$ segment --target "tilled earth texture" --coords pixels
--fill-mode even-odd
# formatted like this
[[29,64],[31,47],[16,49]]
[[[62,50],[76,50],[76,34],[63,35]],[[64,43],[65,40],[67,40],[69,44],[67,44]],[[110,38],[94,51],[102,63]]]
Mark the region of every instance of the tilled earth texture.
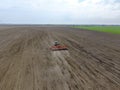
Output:
[[[34,26],[13,26],[11,27],[1,27],[0,30],[0,90],[120,90],[120,35],[111,34],[92,31],[83,30],[71,28],[69,27],[58,27],[46,26],[42,27]],[[54,41],[59,41],[62,45],[66,45],[68,48],[68,50],[60,51],[51,51],[50,48],[53,44]]]

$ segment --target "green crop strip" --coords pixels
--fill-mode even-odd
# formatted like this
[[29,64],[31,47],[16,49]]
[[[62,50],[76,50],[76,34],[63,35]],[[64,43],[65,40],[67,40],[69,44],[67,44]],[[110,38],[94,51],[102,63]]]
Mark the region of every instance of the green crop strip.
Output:
[[83,29],[96,31],[105,32],[115,34],[120,34],[120,26],[73,26],[74,28],[78,28]]

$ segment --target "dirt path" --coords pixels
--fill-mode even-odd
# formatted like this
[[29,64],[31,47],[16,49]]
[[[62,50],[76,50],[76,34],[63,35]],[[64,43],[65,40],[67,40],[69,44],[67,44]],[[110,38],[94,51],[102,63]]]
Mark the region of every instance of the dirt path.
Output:
[[[15,27],[0,28],[0,90],[120,90],[120,39],[120,35],[115,35],[90,31],[84,31],[82,30],[65,27],[27,27],[23,26],[25,27]],[[56,40],[63,44],[68,46],[68,51],[50,51],[50,46],[54,43],[52,42]]]

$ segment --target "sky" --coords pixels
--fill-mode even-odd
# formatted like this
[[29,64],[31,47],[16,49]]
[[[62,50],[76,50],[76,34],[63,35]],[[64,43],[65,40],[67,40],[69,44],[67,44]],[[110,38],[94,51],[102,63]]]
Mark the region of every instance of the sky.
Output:
[[120,25],[120,0],[0,0],[0,24],[116,24]]

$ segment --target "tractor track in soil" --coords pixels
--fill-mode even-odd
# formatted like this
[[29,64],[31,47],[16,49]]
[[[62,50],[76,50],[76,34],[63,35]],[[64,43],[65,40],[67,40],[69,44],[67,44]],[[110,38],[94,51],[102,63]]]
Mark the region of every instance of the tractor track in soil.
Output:
[[[5,26],[0,28],[0,90],[120,90],[120,39],[120,35],[116,35],[98,32],[76,29],[68,27],[51,27],[23,26],[18,26],[6,27],[6,29]],[[69,50],[61,51],[51,51],[50,46],[54,44],[52,43],[57,40],[62,44],[67,45],[68,49]]]

